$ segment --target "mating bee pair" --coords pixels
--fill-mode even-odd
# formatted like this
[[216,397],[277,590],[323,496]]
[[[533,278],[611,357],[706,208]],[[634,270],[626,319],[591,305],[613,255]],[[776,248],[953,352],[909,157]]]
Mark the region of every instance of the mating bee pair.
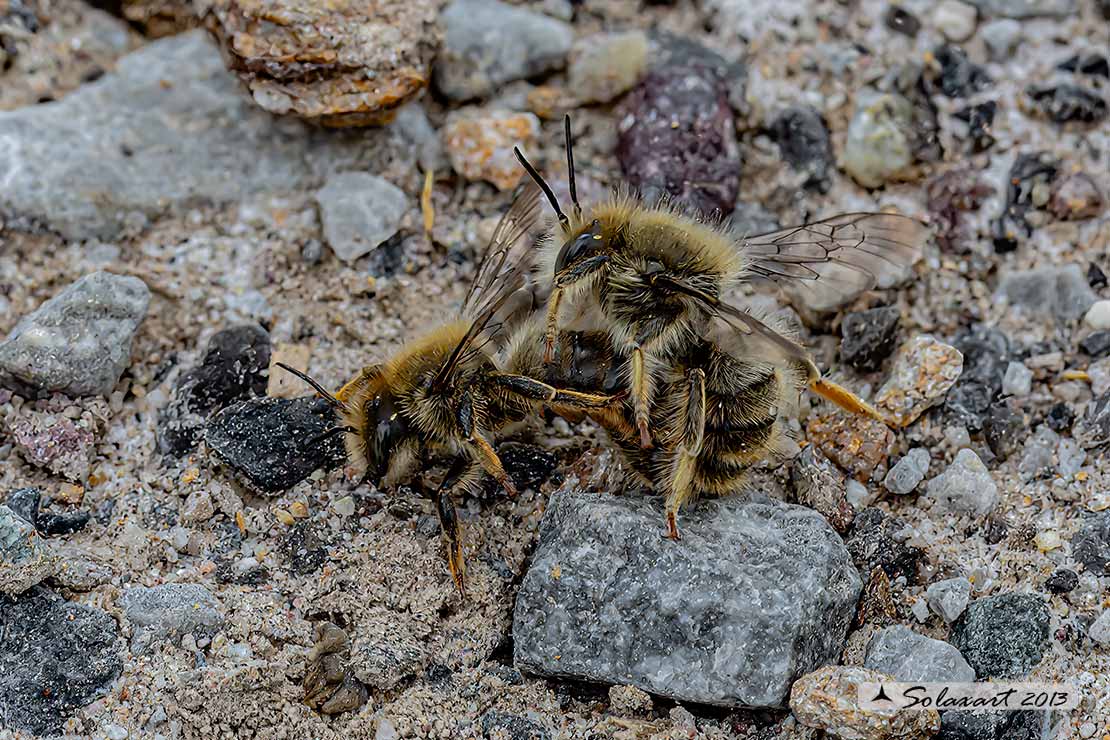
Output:
[[[456,460],[433,496],[447,542],[450,571],[461,592],[464,580],[463,543],[451,494],[473,483],[484,469],[512,496],[516,490],[490,442],[499,430],[544,408],[571,417],[591,416],[605,429],[631,468],[665,498],[667,534],[678,539],[677,515],[682,505],[698,495],[733,492],[752,465],[779,449],[785,437],[783,418],[806,387],[853,412],[880,417],[865,401],[823,378],[805,348],[766,322],[722,300],[728,291],[747,279],[764,278],[829,293],[855,294],[916,260],[928,232],[916,219],[886,213],[855,213],[739,240],[722,225],[687,215],[668,203],[649,204],[624,191],[584,210],[577,198],[569,116],[565,125],[571,212],[565,214],[548,184],[518,150],[516,154],[531,179],[498,224],[464,302],[463,317],[408,344],[389,361],[367,367],[335,396],[295,370],[336,407],[351,463],[386,487],[404,480],[432,453],[450,453]],[[558,219],[546,235],[533,242],[542,191]],[[566,306],[576,309],[578,328],[565,329],[559,315]],[[543,315],[529,315],[537,291],[549,291]],[[541,285],[529,285],[528,274],[538,263]]]

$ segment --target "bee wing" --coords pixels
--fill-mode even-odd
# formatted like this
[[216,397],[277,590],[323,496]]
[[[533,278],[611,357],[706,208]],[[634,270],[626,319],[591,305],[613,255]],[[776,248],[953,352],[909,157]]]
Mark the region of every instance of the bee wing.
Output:
[[450,354],[433,381],[433,388],[442,388],[467,353],[479,349],[489,341],[488,330],[492,319],[522,287],[525,275],[530,268],[530,255],[529,240],[524,238],[535,226],[539,219],[539,190],[533,183],[526,183],[498,223],[482,257],[463,304],[462,312],[472,320],[467,332]]
[[523,237],[533,229],[539,221],[540,215],[539,201],[540,189],[529,180],[522,185],[510,207],[499,221],[478,265],[474,278],[463,302],[463,310],[466,315],[480,315],[485,305],[495,300],[509,285],[514,291],[529,268],[530,244]]
[[812,374],[817,372],[809,353],[803,346],[768,326],[745,310],[724,302],[717,302],[709,309],[713,314],[731,328],[745,335],[757,338],[781,355],[781,359],[804,365]]
[[900,279],[906,268],[916,262],[929,235],[929,228],[923,223],[906,215],[877,213],[844,213],[819,221],[745,238],[742,249],[749,261],[749,271],[754,275],[777,282],[805,288],[816,293],[815,303],[832,306],[876,285]]

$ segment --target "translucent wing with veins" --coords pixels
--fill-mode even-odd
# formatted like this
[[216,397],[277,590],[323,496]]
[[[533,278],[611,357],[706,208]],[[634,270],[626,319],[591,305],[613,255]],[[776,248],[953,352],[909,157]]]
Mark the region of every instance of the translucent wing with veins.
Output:
[[817,308],[832,308],[872,287],[888,285],[905,278],[909,269],[919,258],[930,233],[928,227],[918,220],[898,214],[878,213],[848,213],[811,223],[744,238],[742,250],[749,263],[748,270],[751,275],[774,281],[795,290],[807,292],[806,303]]

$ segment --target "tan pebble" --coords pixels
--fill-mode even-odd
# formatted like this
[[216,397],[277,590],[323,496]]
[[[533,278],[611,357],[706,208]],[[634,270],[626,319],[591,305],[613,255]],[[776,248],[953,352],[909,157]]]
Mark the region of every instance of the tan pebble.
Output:
[[296,521],[292,514],[288,511],[283,509],[278,508],[273,511],[274,516],[283,524],[287,526],[292,526]]

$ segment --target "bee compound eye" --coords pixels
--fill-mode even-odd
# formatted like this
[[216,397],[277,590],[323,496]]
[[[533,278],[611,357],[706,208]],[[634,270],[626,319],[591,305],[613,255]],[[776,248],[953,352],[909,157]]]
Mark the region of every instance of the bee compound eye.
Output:
[[596,252],[601,249],[600,226],[595,219],[591,228],[568,241],[561,250],[556,262],[555,269],[557,273],[572,265],[592,252]]

